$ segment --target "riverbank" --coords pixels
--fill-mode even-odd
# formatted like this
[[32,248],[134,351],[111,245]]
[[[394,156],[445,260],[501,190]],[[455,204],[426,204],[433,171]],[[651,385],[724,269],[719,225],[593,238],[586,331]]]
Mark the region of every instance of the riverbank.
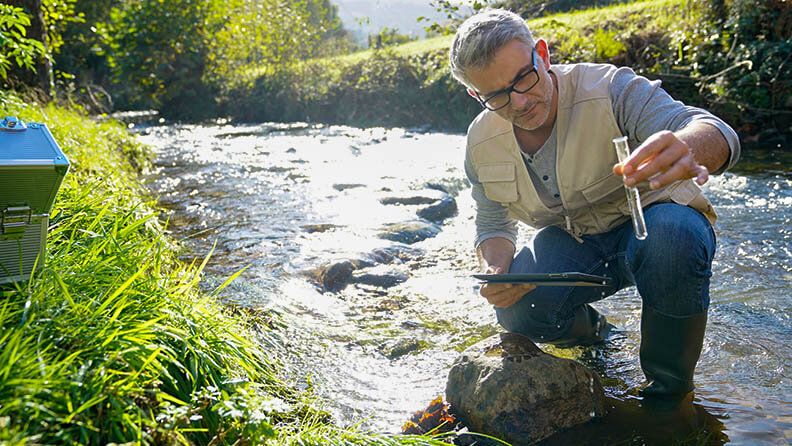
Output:
[[[787,34],[792,34],[792,26],[785,26],[783,9],[763,6],[767,11],[736,5],[725,20],[714,17],[706,2],[691,0],[651,0],[559,14],[527,21],[535,37],[548,40],[553,63],[596,62],[633,67],[638,74],[663,81],[663,87],[673,96],[689,105],[704,107],[722,117],[736,129],[745,143],[784,147],[792,140],[792,98],[789,94],[790,81],[781,74],[790,69],[784,56],[791,49]],[[314,59],[289,65],[279,70],[263,68],[238,74],[218,97],[218,114],[243,122],[311,122],[360,126],[394,126],[463,132],[481,108],[451,76],[448,67],[448,50],[452,36],[444,36],[374,51],[366,51],[335,58]],[[774,13],[782,24],[766,31],[762,24]],[[761,45],[752,36],[739,33],[763,33]],[[750,14],[764,14],[760,20]],[[717,20],[724,20],[723,26],[715,25]]]
[[25,103],[13,94],[0,94],[0,114],[46,123],[72,163],[52,211],[48,238],[46,268],[28,283],[2,290],[0,301],[0,443],[5,445],[30,444],[105,444],[109,443],[160,444],[322,444],[330,440],[338,444],[442,444],[427,437],[388,437],[338,428],[309,395],[286,384],[280,370],[281,359],[266,347],[275,318],[222,305],[217,296],[227,283],[207,292],[198,287],[206,261],[185,264],[177,259],[180,248],[160,220],[160,210],[137,178],[150,164],[151,152],[116,122],[95,123],[79,112],[52,105],[42,107]]

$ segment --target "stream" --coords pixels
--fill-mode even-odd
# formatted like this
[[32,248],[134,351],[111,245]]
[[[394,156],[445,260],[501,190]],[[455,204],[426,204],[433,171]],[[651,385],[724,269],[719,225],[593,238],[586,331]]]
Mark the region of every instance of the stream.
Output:
[[[478,266],[473,252],[474,208],[463,172],[464,136],[411,129],[358,128],[297,123],[244,125],[219,123],[210,125],[144,125],[137,130],[142,141],[156,148],[157,160],[146,181],[169,217],[169,230],[186,245],[185,258],[204,257],[214,248],[204,285],[210,290],[244,267],[246,271],[223,292],[227,303],[276,312],[282,323],[265,345],[284,361],[284,376],[300,387],[316,392],[339,423],[387,433],[399,432],[403,423],[444,391],[448,369],[463,349],[499,331],[492,308],[478,294],[478,282],[469,276]],[[733,171],[712,178],[704,187],[720,216],[716,229],[718,248],[713,267],[710,312],[704,347],[696,372],[696,395],[690,414],[659,422],[636,411],[637,402],[627,391],[644,380],[638,362],[640,299],[633,286],[593,305],[618,327],[618,335],[597,348],[543,349],[577,359],[598,372],[615,409],[605,418],[546,440],[543,444],[668,444],[669,426],[696,424],[689,439],[696,444],[788,444],[792,439],[792,319],[792,151],[754,151],[747,153]],[[415,214],[439,197],[453,198],[459,211],[431,226]],[[528,241],[534,231],[521,225],[520,244]]]

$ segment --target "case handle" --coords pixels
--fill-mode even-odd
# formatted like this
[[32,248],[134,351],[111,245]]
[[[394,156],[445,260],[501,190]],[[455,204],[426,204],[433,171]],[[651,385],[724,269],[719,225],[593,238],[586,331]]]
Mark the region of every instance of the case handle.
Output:
[[7,131],[23,131],[27,129],[26,124],[21,120],[14,116],[6,116],[0,123],[0,130]]

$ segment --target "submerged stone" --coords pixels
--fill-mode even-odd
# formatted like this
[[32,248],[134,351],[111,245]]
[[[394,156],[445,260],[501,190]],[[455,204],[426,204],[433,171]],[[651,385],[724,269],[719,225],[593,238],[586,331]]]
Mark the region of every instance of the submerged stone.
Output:
[[431,223],[420,221],[410,221],[408,222],[391,224],[384,228],[384,232],[380,233],[380,237],[388,240],[395,241],[407,244],[411,244],[419,242],[428,238],[434,237],[440,232],[440,228]]
[[374,264],[379,264],[400,263],[416,259],[422,257],[424,253],[423,250],[401,243],[395,243],[388,246],[376,248],[370,253],[364,256],[362,260],[366,260]]
[[352,273],[356,268],[353,262],[347,259],[342,260],[331,263],[322,269],[320,276],[321,283],[324,289],[330,291],[339,291],[347,285]]
[[395,195],[382,198],[380,202],[385,205],[415,205],[430,204],[442,199],[448,195],[441,191],[429,189],[424,189],[419,191],[412,191],[399,195]]
[[455,199],[448,195],[438,201],[417,211],[418,216],[432,222],[438,223],[457,214],[457,205]]
[[455,362],[450,371],[446,391],[446,397],[455,415],[463,421],[470,430],[488,434],[515,444],[530,444],[548,437],[559,431],[588,421],[605,414],[605,398],[603,389],[598,377],[592,372],[576,361],[555,357],[543,352],[527,337],[512,333],[503,333],[484,340],[467,349]]
[[380,352],[389,359],[397,359],[401,357],[420,350],[424,348],[424,343],[417,339],[403,339],[391,344],[384,344],[380,346]]
[[382,288],[390,288],[406,281],[409,277],[404,272],[390,268],[391,269],[386,269],[377,267],[353,272],[350,282],[374,286]]

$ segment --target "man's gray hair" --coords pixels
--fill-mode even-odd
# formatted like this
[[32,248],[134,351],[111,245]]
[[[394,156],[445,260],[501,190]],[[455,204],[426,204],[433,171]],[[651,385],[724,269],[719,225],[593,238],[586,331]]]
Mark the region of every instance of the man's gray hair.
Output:
[[460,82],[469,87],[467,72],[470,68],[479,69],[484,68],[491,63],[497,51],[512,40],[516,39],[533,47],[535,43],[529,28],[523,19],[515,13],[501,9],[487,9],[470,17],[463,22],[458,29],[450,49],[450,64],[452,75]]

